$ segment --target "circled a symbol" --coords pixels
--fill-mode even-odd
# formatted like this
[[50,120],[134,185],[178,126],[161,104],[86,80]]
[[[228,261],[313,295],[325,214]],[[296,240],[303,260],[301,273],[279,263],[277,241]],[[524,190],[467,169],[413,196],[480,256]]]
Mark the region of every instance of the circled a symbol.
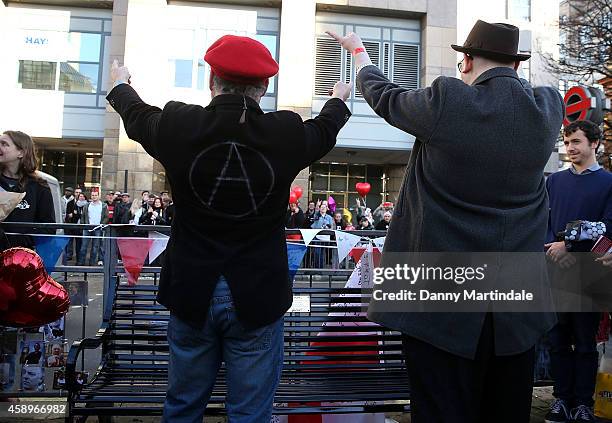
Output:
[[272,192],[275,181],[274,171],[268,159],[260,152],[249,146],[232,141],[228,141],[210,146],[198,154],[191,165],[189,176],[189,181],[193,194],[207,210],[226,217],[241,218],[259,214],[263,204]]

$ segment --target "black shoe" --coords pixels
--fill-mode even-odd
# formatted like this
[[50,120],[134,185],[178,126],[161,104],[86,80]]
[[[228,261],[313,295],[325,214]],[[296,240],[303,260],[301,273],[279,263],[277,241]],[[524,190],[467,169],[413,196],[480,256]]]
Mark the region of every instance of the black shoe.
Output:
[[545,423],[568,423],[569,418],[569,414],[567,406],[565,402],[561,399],[557,399],[551,406],[549,411],[545,417]]
[[592,409],[584,405],[581,405],[571,410],[570,414],[571,422],[576,423],[590,423],[597,422],[597,420],[593,413]]

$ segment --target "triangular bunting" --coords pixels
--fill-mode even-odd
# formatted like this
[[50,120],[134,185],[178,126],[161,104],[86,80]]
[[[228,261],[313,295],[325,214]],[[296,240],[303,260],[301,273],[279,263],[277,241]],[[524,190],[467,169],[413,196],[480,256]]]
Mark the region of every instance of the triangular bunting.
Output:
[[373,257],[373,248],[371,242],[367,247],[362,250],[356,266],[345,285],[345,288],[373,288],[373,270],[374,266]]
[[131,238],[127,239],[117,239],[117,243],[119,248],[128,279],[128,283],[132,286],[136,284],[150,248],[154,241],[153,239],[145,238]]
[[43,261],[47,273],[51,273],[55,268],[58,260],[65,248],[70,238],[65,236],[55,235],[57,236],[35,236],[36,251]]
[[165,250],[167,246],[169,240],[169,236],[158,232],[149,232],[149,239],[154,240],[149,250],[149,263],[151,263],[162,254]]
[[287,251],[290,281],[293,282],[296,273],[299,268],[305,254],[307,250],[307,246],[299,244],[287,244]]
[[304,243],[307,247],[318,233],[319,233],[320,229],[300,229],[300,231],[304,240]]
[[382,251],[383,251],[383,247],[385,242],[386,236],[381,237],[375,238],[372,241],[376,247],[377,247]]
[[335,231],[336,236],[336,240],[338,252],[338,260],[340,264],[347,256],[352,249],[360,242],[361,238],[360,236],[348,233],[341,231]]
[[[360,261],[367,247],[355,247],[350,251],[349,256],[353,258],[356,263]],[[381,258],[381,248],[375,247],[373,250],[373,258],[375,267],[379,266]]]

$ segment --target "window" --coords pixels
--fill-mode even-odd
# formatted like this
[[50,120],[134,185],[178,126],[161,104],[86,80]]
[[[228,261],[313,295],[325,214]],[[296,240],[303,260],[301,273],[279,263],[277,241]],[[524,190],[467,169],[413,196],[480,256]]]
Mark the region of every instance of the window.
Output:
[[102,34],[70,32],[68,36],[69,54],[70,60],[82,62],[99,62],[100,58],[100,51],[102,39]]
[[419,87],[418,78],[419,56],[419,51],[418,46],[413,45],[399,44],[393,44],[393,53],[394,57],[392,67],[393,71],[392,78],[393,82],[407,89],[415,89]]
[[62,151],[43,148],[37,148],[37,157],[41,170],[56,177],[62,186],[82,187],[99,186],[101,179],[102,153],[98,152],[68,151]]
[[531,21],[531,0],[507,0],[507,18],[511,20],[526,21]]
[[314,88],[316,96],[328,96],[330,91],[337,81],[341,80],[342,68],[342,49],[337,42],[329,37],[318,37],[316,40],[316,53],[315,76],[315,86]]
[[203,90],[207,88],[206,73],[206,65],[204,60],[199,58],[198,62],[197,77],[197,89],[199,90]]
[[[374,64],[380,67],[384,74],[394,82],[405,88],[414,89],[419,88],[419,45],[397,42],[379,42],[364,40],[364,46]],[[328,96],[329,92],[337,81],[350,82],[354,80],[354,68],[350,54],[346,54],[336,42],[328,37],[319,36],[316,40],[316,54],[314,96]],[[362,99],[362,95],[355,86],[355,99]]]
[[[194,37],[195,30],[171,30],[169,33],[169,42],[172,47],[171,51],[171,55],[169,59],[171,84],[175,87],[180,88],[193,88],[193,77]],[[200,80],[197,85],[201,85]]]
[[[70,93],[77,93],[94,94],[102,92],[99,79],[100,69],[100,59],[104,43],[104,34],[98,33],[68,32],[67,37],[67,49],[64,56],[67,60],[59,63],[46,61],[20,60],[18,81],[20,88],[25,89],[58,90]],[[58,68],[59,72],[59,85],[56,81]]]
[[191,88],[192,86],[192,68],[193,60],[174,59],[174,87]]
[[18,82],[22,89],[54,90],[55,88],[56,69],[57,63],[45,61],[19,60],[19,67]]
[[384,197],[384,183],[385,177],[383,166],[336,163],[314,163],[310,168],[310,190],[313,199],[326,199],[331,195],[335,200],[338,208],[347,208],[354,210],[356,205],[356,201],[359,197],[355,189],[355,184],[361,182],[368,182],[371,186],[371,190],[367,197],[368,206],[374,210],[381,202]]
[[522,75],[518,75],[521,77],[525,79],[530,82],[531,82],[530,64],[530,60],[526,60],[521,62],[520,67],[521,72],[522,70]]
[[[259,41],[266,46],[266,47],[270,52],[272,57],[278,60],[277,51],[277,36],[275,35],[260,34],[256,34],[255,39]],[[276,75],[275,77],[270,78],[268,88],[265,94],[274,94],[275,90]]]
[[99,64],[90,64],[67,62],[62,62],[60,65],[60,71],[59,90],[67,92],[84,93],[97,93],[98,81]]

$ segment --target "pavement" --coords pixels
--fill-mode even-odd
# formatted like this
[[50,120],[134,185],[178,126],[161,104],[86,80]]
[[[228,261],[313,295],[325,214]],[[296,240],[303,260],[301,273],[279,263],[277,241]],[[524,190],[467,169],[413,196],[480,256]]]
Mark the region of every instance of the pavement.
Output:
[[[530,423],[543,423],[546,412],[553,399],[551,387],[540,387],[534,389],[532,404],[532,411]],[[162,420],[158,417],[116,417],[112,419],[112,423],[157,423]],[[411,419],[409,413],[388,413],[386,423],[410,423]],[[37,419],[19,419],[18,421],[24,423],[37,423],[43,420],[52,423],[63,423],[63,419],[59,418],[53,418],[53,416],[42,416]],[[204,420],[205,423],[227,423],[227,419],[223,417],[206,417]],[[89,422],[99,422],[95,416],[86,420]],[[0,417],[0,422],[4,421]],[[107,420],[103,423],[109,423]]]

